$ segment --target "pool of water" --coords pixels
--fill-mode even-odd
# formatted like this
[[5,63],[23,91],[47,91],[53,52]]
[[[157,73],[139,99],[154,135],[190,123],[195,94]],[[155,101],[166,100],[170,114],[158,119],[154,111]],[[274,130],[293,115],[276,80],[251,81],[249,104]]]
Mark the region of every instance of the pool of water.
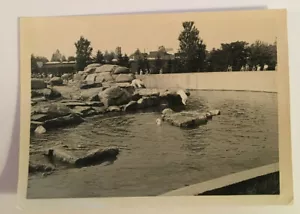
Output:
[[222,91],[192,91],[187,104],[187,110],[201,111],[215,109],[221,109],[221,115],[215,117],[207,125],[194,129],[181,129],[164,123],[160,126],[156,125],[155,121],[159,114],[154,112],[124,115],[104,119],[99,117],[89,118],[87,122],[75,127],[62,129],[48,133],[42,137],[32,136],[31,141],[31,147],[36,149],[57,144],[78,145],[83,145],[90,149],[97,147],[116,146],[120,147],[121,152],[116,161],[111,164],[94,166],[76,169],[59,170],[53,174],[46,177],[38,176],[29,176],[28,198],[102,197],[151,196],[155,196],[172,190],[229,174],[277,162],[279,157],[278,151],[278,136],[277,93],[271,93]]

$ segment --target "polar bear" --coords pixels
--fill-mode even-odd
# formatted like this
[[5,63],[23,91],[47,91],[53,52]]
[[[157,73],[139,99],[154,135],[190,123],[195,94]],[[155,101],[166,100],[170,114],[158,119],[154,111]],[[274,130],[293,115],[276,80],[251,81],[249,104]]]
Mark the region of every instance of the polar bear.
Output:
[[132,79],[131,86],[133,86],[135,88],[145,88],[145,86],[142,80],[140,79],[134,79],[133,81]]
[[178,90],[177,92],[178,96],[179,94],[182,100],[182,102],[185,106],[188,98],[188,96],[185,91],[181,89],[182,90]]

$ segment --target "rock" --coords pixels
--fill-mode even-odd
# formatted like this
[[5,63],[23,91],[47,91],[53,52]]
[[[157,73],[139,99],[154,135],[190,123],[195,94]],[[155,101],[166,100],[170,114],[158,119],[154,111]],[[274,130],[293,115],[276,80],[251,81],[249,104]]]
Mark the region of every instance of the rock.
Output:
[[124,106],[123,111],[128,112],[137,110],[138,106],[137,102],[135,101],[130,101],[129,103]]
[[31,102],[31,106],[35,106],[37,103],[38,102],[32,101]]
[[144,97],[149,96],[158,96],[161,94],[159,93],[164,93],[165,90],[152,89],[148,89],[142,88],[144,89],[136,89],[133,96],[137,94],[140,96]]
[[59,77],[54,77],[50,79],[49,84],[53,86],[58,86],[63,85],[63,80]]
[[87,166],[95,164],[99,164],[105,161],[114,160],[115,160],[117,156],[119,153],[119,148],[117,147],[107,147],[109,148],[101,149],[96,149],[89,152],[84,156],[77,159],[75,164],[78,168],[79,167]]
[[94,111],[95,109],[96,114],[102,114],[106,112],[106,107],[93,107]]
[[106,111],[109,112],[120,112],[121,111],[120,107],[116,106],[109,106]]
[[137,103],[138,108],[141,109],[152,107],[158,106],[160,102],[158,97],[156,96],[151,96],[149,97],[143,97],[138,100]]
[[44,97],[35,97],[30,99],[32,100],[30,101],[37,102],[35,103],[40,102],[46,101],[48,100]]
[[129,68],[120,66],[119,66],[116,68],[115,69],[113,73],[116,74],[129,74],[130,72]]
[[46,150],[46,151],[45,155],[49,157],[51,161],[56,161],[73,165],[75,165],[76,162],[78,158],[73,154],[69,151],[67,151],[61,148],[53,148]]
[[133,81],[132,79],[131,85],[135,88],[145,88],[145,86],[142,80],[138,79],[134,79]]
[[52,118],[64,116],[68,115],[72,113],[71,109],[66,106],[67,105],[61,104],[50,104],[49,106],[44,109],[39,110],[41,114],[42,113],[46,113],[49,118]]
[[62,96],[60,92],[55,89],[50,89],[50,91],[45,92],[44,95],[46,99],[52,100],[58,98],[60,98]]
[[113,82],[114,80],[114,79],[111,74],[110,72],[102,72],[100,73],[96,73],[96,77],[95,82],[99,83],[108,82]]
[[34,132],[37,127],[44,124],[43,122],[33,121],[31,121],[30,126],[30,132]]
[[90,89],[82,90],[80,93],[81,98],[86,101],[99,101],[99,99],[98,95],[101,90],[102,92],[102,88],[88,88]]
[[131,94],[117,86],[113,86],[113,87],[108,88],[98,94],[100,100],[104,105],[106,107],[113,106],[117,106],[121,105],[126,104],[131,100]]
[[31,120],[34,121],[43,122],[48,119],[48,118],[47,114],[35,114],[31,115]]
[[89,152],[85,155],[81,157],[78,157],[73,154],[72,153],[61,148],[53,148],[46,150],[46,155],[51,159],[54,161],[60,162],[72,165],[78,167],[88,166],[91,165],[95,164],[99,164],[102,162],[110,160],[115,160],[117,155],[119,154],[119,148],[115,147],[108,147],[110,148],[100,149],[96,149]]
[[31,80],[31,89],[42,89],[47,87],[47,85],[43,79],[39,79],[33,78]]
[[77,72],[79,73],[73,75],[73,80],[76,81],[83,81],[84,80],[86,76],[85,76],[81,73]]
[[46,129],[42,126],[41,125],[39,126],[35,129],[35,133],[38,134],[42,134],[46,133]]
[[133,74],[120,74],[116,76],[115,80],[117,83],[121,83],[126,82],[131,83],[133,79],[134,81],[135,77]]
[[99,67],[102,65],[98,63],[93,63],[88,65],[83,69],[86,70],[90,68],[94,68]]
[[78,114],[82,116],[88,116],[95,112],[93,108],[89,106],[76,106],[76,107],[72,109],[74,113]]
[[133,94],[135,92],[135,88],[133,86],[132,87],[130,83],[124,83],[126,82],[122,83],[114,83],[115,86],[119,86],[120,88],[124,89],[131,94]]
[[205,114],[202,114],[194,112],[180,112],[176,113],[174,112],[170,109],[165,109],[162,113],[162,118],[165,122],[166,121],[172,125],[183,128],[193,128],[202,125],[207,124],[208,120]]
[[77,114],[73,114],[75,113],[69,115],[58,117],[53,119],[47,120],[44,122],[44,126],[46,129],[57,128],[72,125],[77,125],[85,121]]
[[165,92],[161,92],[159,96],[162,102],[164,102],[168,103],[169,106],[178,106],[183,105],[182,98],[176,91],[163,91]]
[[220,110],[210,110],[209,112],[212,116],[216,116],[221,114]]
[[96,68],[97,67],[89,67],[88,69],[87,67],[84,71],[85,74],[91,74],[95,72]]
[[42,172],[48,172],[53,171],[55,170],[55,166],[49,163],[45,164],[47,163],[42,164],[38,163],[33,163],[31,160],[29,163],[29,173]]
[[113,73],[118,66],[116,65],[109,64],[105,64],[101,66],[96,68],[95,71],[95,73],[105,73],[103,72]]
[[54,89],[50,88],[43,88],[45,89],[32,90],[31,92],[31,96],[32,98],[39,97],[45,97],[47,99],[54,99],[59,98],[61,97],[61,93],[58,91]]
[[89,107],[94,106],[99,107],[103,106],[103,103],[102,103],[98,101],[90,101],[86,102],[67,102],[63,104],[66,105],[68,107],[73,108],[79,106],[85,107]]

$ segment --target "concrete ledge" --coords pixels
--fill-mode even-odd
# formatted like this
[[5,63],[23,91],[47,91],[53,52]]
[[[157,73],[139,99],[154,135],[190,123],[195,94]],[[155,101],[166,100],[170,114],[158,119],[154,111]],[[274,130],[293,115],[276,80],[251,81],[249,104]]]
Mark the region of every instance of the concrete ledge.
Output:
[[[231,195],[228,193],[237,194],[236,188],[239,190],[241,195],[248,188],[256,188],[257,184],[263,180],[273,179],[273,178],[278,180],[278,184],[277,189],[278,189],[278,193],[275,186],[275,190],[269,191],[270,193],[266,193],[264,194],[279,194],[279,163],[274,163],[276,164],[272,164],[232,174],[215,179],[204,182],[175,190],[165,193],[160,196],[184,196],[207,195]],[[242,187],[244,189],[239,189]],[[272,193],[271,192],[276,192]]]
[[186,89],[207,90],[223,90],[246,91],[276,92],[277,92],[277,71],[251,71],[247,72],[223,72],[189,73],[163,74],[137,75],[137,78],[142,79],[145,84],[146,88],[157,88],[161,89],[172,88],[182,88]]

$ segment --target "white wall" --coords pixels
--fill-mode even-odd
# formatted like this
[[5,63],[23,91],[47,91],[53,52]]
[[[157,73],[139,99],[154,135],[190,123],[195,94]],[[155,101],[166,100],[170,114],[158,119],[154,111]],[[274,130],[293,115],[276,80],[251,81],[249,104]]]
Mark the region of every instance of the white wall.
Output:
[[161,74],[143,75],[139,75],[136,77],[142,79],[145,84],[147,88],[181,88],[190,89],[213,90],[237,90],[258,91],[273,92],[277,92],[276,82],[277,72],[275,71],[256,71],[254,72],[219,72],[197,73],[171,74]]

